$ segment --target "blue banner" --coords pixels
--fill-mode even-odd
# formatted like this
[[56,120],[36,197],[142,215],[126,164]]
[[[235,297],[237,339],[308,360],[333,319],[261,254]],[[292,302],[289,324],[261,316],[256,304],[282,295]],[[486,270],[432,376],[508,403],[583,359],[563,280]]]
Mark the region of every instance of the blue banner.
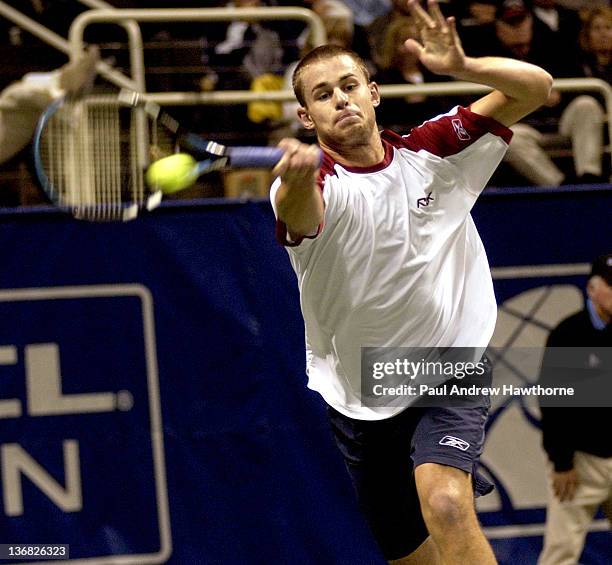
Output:
[[[89,224],[46,210],[0,214],[0,403],[1,543],[70,544],[70,560],[89,559],[88,563],[248,564],[373,565],[384,562],[356,506],[350,483],[332,440],[320,397],[305,388],[303,330],[296,284],[285,250],[274,241],[274,219],[268,202],[208,202],[169,204],[149,215],[127,224]],[[492,265],[498,268],[587,263],[596,255],[610,250],[612,191],[594,190],[484,194],[473,212]],[[500,302],[552,279],[545,271],[538,278],[507,275],[495,282]],[[579,269],[562,281],[583,286],[585,274]]]

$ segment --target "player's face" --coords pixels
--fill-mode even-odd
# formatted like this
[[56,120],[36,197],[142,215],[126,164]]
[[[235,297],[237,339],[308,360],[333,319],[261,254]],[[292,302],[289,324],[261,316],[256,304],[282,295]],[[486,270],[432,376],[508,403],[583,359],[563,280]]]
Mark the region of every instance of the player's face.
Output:
[[336,57],[311,64],[305,69],[302,77],[305,103],[306,107],[300,109],[299,116],[306,129],[315,129],[320,141],[331,146],[348,146],[362,144],[369,140],[376,126],[375,108],[380,102],[377,84],[368,83],[363,72],[349,54]]

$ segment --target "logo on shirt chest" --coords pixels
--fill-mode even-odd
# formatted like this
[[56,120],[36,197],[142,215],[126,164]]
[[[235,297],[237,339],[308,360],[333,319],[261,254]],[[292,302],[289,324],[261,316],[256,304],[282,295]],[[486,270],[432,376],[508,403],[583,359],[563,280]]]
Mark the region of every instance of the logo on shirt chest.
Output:
[[424,197],[417,199],[417,208],[421,208],[424,207],[429,206],[430,203],[435,200],[432,196],[432,192],[429,192],[426,197]]
[[460,119],[452,119],[452,125],[459,140],[466,141],[472,139],[468,133],[464,127]]

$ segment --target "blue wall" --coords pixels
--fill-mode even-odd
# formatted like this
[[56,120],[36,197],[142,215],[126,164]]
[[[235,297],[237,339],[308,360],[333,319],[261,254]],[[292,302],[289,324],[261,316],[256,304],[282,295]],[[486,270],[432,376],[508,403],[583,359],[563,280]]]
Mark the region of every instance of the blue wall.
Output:
[[[0,460],[4,483],[0,504],[1,543],[70,543],[73,558],[121,555],[135,555],[134,563],[211,564],[294,564],[347,565],[384,563],[356,509],[350,485],[330,437],[319,397],[305,388],[303,337],[295,279],[284,250],[273,240],[273,217],[268,202],[171,204],[128,224],[97,225],[76,221],[49,210],[0,214]],[[493,266],[507,266],[586,262],[612,248],[612,190],[493,192],[482,197],[473,213]],[[501,301],[521,291],[528,282],[505,280],[495,286]],[[66,459],[78,462],[78,482]],[[53,390],[53,379],[61,380],[61,391]],[[48,495],[55,489],[60,502]],[[14,494],[22,493],[21,507]]]

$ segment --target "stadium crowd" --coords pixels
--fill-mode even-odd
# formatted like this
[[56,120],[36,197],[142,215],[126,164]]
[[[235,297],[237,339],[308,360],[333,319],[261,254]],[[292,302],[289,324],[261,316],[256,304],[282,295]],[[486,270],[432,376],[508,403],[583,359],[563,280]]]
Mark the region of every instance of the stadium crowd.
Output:
[[[230,22],[143,25],[148,91],[278,90],[288,87],[296,61],[313,46],[308,30],[300,22],[248,21],[242,19],[238,17]],[[555,78],[594,77],[610,82],[610,52],[612,48],[612,11],[607,0],[449,0],[440,4],[445,15],[455,16],[467,56],[500,55],[532,62],[548,70]],[[504,162],[490,183],[497,185],[526,185],[555,186],[566,183],[607,182],[611,171],[606,157],[606,108],[597,94],[553,92],[545,106],[514,127],[514,137]],[[110,0],[116,8],[300,6],[315,11],[323,21],[329,43],[346,46],[357,52],[367,63],[372,76],[379,84],[419,84],[449,79],[429,73],[402,44],[417,33],[404,0],[242,0],[220,1]],[[206,106],[177,109],[195,128],[207,132],[207,136],[235,143],[275,143],[286,135],[309,139],[295,118],[295,105],[257,102],[242,106]],[[48,71],[64,64],[66,59],[7,20],[0,19],[0,46],[4,70],[0,84],[4,90],[28,71]],[[378,112],[379,126],[403,132],[457,104],[469,104],[470,97],[441,97],[415,95],[384,100]],[[65,37],[73,17],[86,8],[74,0],[12,0],[9,4]],[[103,60],[127,70],[127,47],[121,29],[94,25],[85,38],[90,44],[99,44]],[[26,149],[4,164],[0,182],[8,188],[0,190],[0,206],[28,204],[23,182],[16,182],[15,170],[25,170]],[[0,103],[0,128],[5,122],[2,113],[8,111]]]

